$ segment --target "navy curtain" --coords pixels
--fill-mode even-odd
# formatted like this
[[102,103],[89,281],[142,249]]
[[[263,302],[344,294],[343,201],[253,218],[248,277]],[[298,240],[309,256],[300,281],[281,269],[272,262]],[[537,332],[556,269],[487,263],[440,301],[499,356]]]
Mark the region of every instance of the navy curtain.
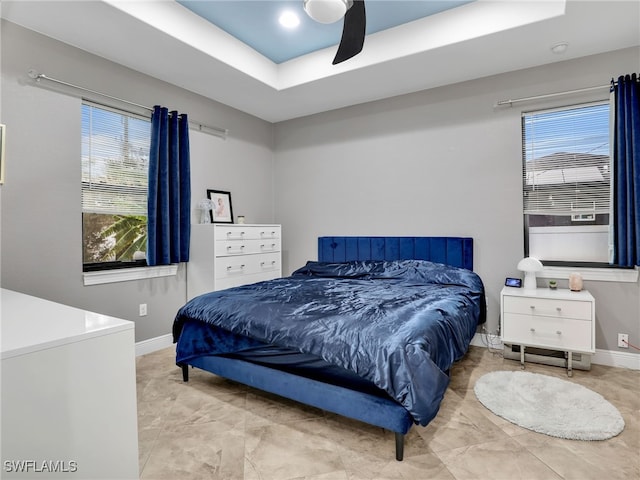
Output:
[[190,219],[190,172],[189,131],[187,115],[173,111],[169,113],[167,108],[155,105],[151,125],[151,141],[149,163],[147,261],[148,265],[165,265],[173,263],[185,262],[189,261]]
[[614,251],[613,264],[629,267],[640,264],[640,84],[635,73],[631,75],[620,76],[613,86],[615,109],[614,115],[615,121],[614,129],[613,166],[614,180],[613,184],[614,218]]

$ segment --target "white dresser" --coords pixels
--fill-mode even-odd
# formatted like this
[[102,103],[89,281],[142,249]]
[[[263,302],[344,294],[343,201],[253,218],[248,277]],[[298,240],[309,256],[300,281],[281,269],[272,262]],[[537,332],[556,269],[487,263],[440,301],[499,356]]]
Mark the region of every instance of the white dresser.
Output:
[[138,447],[134,323],[124,320],[90,312],[0,288],[1,370],[2,403],[1,410],[2,478],[36,478],[133,480],[138,478]]
[[281,226],[268,224],[198,224],[191,227],[190,259],[187,265],[187,300],[204,293],[281,277],[282,273],[281,260]]
[[[588,291],[573,292],[567,289],[552,290],[547,288],[539,288],[532,290],[510,287],[504,287],[501,292],[501,332],[502,340],[505,345],[518,345],[520,349],[519,355],[523,368],[526,358],[526,348],[533,347],[566,353],[566,357],[563,361],[571,377],[573,366],[573,353],[590,354],[595,353],[595,299]],[[558,364],[552,361],[546,362],[539,355],[536,360],[545,363]]]

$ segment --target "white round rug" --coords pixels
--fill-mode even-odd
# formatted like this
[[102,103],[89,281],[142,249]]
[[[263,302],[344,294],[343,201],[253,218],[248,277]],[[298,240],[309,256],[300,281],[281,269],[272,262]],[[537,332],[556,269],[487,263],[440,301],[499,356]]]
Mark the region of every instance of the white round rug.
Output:
[[479,401],[493,413],[519,426],[541,433],[556,437],[577,440],[604,440],[618,435],[624,428],[624,421],[618,410],[599,394],[580,385],[564,380],[544,375],[520,371],[496,371],[484,375],[475,384],[474,391]]

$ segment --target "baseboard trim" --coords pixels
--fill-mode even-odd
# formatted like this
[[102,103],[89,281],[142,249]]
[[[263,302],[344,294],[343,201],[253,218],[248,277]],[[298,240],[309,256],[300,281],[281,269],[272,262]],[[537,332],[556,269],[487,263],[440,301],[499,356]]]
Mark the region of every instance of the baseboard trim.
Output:
[[135,346],[136,356],[144,355],[156,351],[169,347],[173,344],[172,334],[167,334],[157,337],[156,337],[138,342],[136,342]]
[[[597,349],[595,354],[591,357],[591,363],[600,365],[627,368],[634,370],[640,370],[640,354],[635,354],[626,352],[612,351]],[[491,334],[476,333],[471,342],[472,346],[486,347],[490,345],[492,349],[503,350],[503,345],[499,336]]]
[[481,347],[486,347],[490,346],[493,350],[494,349],[502,351],[503,345],[501,341],[500,336],[493,334],[476,333],[471,341],[471,345]]
[[626,368],[636,370],[640,370],[640,354],[635,354],[624,352],[601,350],[596,349],[596,352],[592,359],[592,363],[601,365]]

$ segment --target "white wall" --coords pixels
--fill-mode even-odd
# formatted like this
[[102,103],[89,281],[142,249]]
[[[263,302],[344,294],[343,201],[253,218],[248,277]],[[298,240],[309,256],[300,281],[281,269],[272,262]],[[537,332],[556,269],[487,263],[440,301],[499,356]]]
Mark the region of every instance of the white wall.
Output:
[[[283,224],[285,271],[290,271],[315,258],[316,237],[322,235],[399,235],[472,236],[475,241],[475,269],[481,276],[487,288],[490,331],[497,331],[500,292],[506,276],[521,276],[514,266],[523,255],[521,111],[609,98],[607,90],[502,108],[493,107],[500,100],[608,84],[611,77],[637,70],[638,48],[623,51],[516,72],[374,102],[277,124],[275,138],[276,220]],[[627,332],[637,340],[640,336],[639,285],[586,281],[586,288],[593,290],[597,300],[598,348],[616,350],[617,332]]]
[[[231,191],[234,212],[246,214],[248,221],[273,222],[273,126],[259,119],[50,39],[3,20],[1,41],[2,51],[2,121],[8,125],[6,181],[2,189],[2,262],[1,281],[2,287],[113,316],[136,321],[136,341],[169,334],[174,316],[186,299],[186,276],[184,266],[179,267],[178,276],[91,286],[83,286],[80,187],[80,99],[75,91],[50,85],[34,86],[28,82],[27,71],[32,68],[47,75],[144,105],[161,104],[189,114],[190,119],[229,129],[229,137],[225,140],[191,130],[192,200],[194,207],[210,188]],[[138,317],[139,303],[148,303],[148,317]],[[109,100],[95,96],[96,101],[112,104]],[[193,208],[193,218],[197,219],[197,210]]]

